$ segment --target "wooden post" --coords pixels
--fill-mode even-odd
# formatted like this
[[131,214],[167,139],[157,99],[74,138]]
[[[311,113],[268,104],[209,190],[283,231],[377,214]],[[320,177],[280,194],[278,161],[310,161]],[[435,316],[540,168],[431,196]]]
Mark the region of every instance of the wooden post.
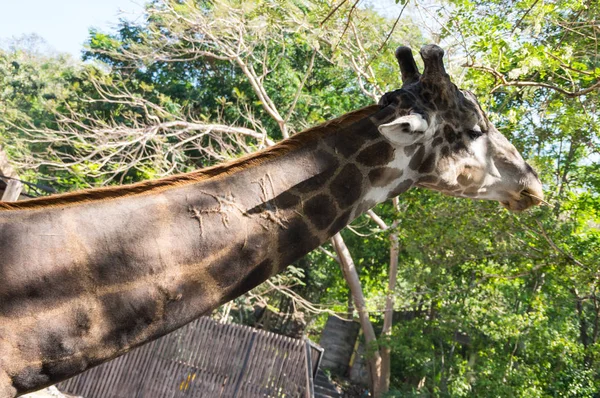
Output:
[[22,190],[22,183],[18,180],[18,176],[8,161],[8,157],[2,148],[0,146],[0,175],[2,175],[14,179],[8,179],[7,184],[6,190],[2,196],[1,201],[17,201]]

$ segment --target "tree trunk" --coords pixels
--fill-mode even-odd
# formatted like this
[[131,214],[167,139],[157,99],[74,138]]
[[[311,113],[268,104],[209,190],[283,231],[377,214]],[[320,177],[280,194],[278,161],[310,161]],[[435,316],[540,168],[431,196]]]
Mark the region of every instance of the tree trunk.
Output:
[[382,392],[388,392],[391,373],[391,348],[389,345],[389,339],[391,338],[392,330],[393,313],[394,305],[394,294],[397,278],[398,266],[399,244],[398,233],[394,229],[398,226],[395,220],[392,226],[394,230],[390,235],[390,258],[389,273],[388,290],[386,300],[384,316],[384,322],[381,336],[385,343],[380,349],[382,361],[381,384]]
[[[390,258],[388,288],[384,312],[384,322],[381,334],[381,340],[385,342],[380,348],[381,361],[380,392],[383,393],[389,391],[390,378],[391,374],[391,348],[389,345],[389,339],[391,339],[393,318],[394,298],[393,294],[396,285],[398,268],[399,242],[397,228],[399,222],[397,218],[392,224],[392,232],[389,237],[390,241]],[[367,214],[383,231],[387,231],[390,227],[378,216],[370,209]],[[399,212],[399,202],[396,196],[392,202],[395,209]]]
[[[377,341],[374,329],[369,317],[363,292],[355,266],[349,251],[341,235],[338,233],[332,237],[333,245],[339,259],[343,274],[353,297],[356,309],[359,315],[360,324],[363,331],[368,353],[370,347],[377,346]],[[369,373],[370,387],[373,397],[379,397],[383,394],[382,387],[382,363],[379,349],[377,349],[367,357]]]

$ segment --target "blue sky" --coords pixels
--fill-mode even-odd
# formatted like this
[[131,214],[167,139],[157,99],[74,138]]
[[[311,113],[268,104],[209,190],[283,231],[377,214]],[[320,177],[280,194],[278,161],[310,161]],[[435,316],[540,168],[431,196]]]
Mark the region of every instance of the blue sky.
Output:
[[88,28],[93,27],[107,31],[118,22],[120,16],[133,21],[140,17],[143,11],[143,0],[0,0],[0,41],[28,34],[35,33],[43,38],[55,51],[72,53],[77,58],[87,37]]

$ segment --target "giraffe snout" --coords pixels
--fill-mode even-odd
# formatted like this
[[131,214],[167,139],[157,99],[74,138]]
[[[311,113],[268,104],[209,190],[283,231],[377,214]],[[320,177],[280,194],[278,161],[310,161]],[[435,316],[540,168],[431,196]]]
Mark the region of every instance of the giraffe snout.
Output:
[[541,183],[537,175],[533,174],[527,183],[520,191],[517,198],[501,202],[504,207],[512,211],[523,211],[533,206],[538,205],[544,202],[544,196]]
[[544,201],[544,196],[542,184],[537,173],[535,171],[530,165],[526,163],[527,177],[527,183],[521,192],[521,197],[528,197],[532,199],[534,205],[538,205]]

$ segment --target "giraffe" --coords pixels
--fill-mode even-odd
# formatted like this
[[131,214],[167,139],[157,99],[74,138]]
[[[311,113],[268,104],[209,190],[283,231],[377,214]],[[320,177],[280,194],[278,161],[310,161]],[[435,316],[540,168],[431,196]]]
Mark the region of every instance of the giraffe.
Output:
[[0,398],[13,397],[61,381],[174,330],[260,284],[318,246],[372,206],[414,187],[424,187],[455,196],[498,201],[510,210],[523,210],[539,203],[543,195],[539,177],[504,136],[491,124],[472,93],[457,89],[443,68],[443,49],[430,44],[419,51],[425,65],[421,76],[409,47],[400,47],[396,53],[403,80],[402,88],[384,95],[379,104],[363,108],[298,134],[270,148],[231,162],[186,174],[126,186],[95,189],[0,205]]

